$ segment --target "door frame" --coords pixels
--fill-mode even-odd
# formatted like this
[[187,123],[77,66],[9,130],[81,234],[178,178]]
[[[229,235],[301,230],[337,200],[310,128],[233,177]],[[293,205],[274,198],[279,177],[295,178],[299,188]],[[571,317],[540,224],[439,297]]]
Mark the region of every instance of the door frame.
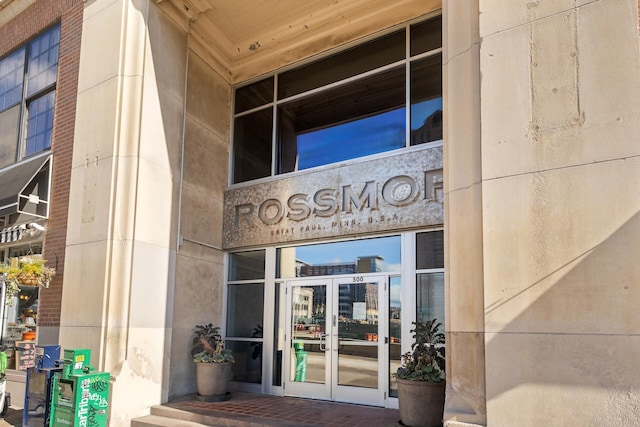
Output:
[[[340,402],[364,404],[383,407],[387,406],[387,392],[389,385],[389,365],[388,322],[389,298],[388,291],[389,273],[365,273],[347,275],[314,277],[290,279],[284,282],[285,292],[285,333],[282,376],[282,383],[284,387],[284,395],[335,401]],[[339,291],[340,285],[360,284],[358,283],[378,283],[378,343],[377,347],[378,365],[378,371],[377,388],[352,387],[338,384],[338,350],[339,342],[337,321],[332,325],[334,316],[338,319]],[[290,379],[291,372],[294,368],[292,338],[291,334],[293,286],[320,286],[325,284],[327,301],[332,301],[331,307],[327,302],[327,308],[325,312],[325,331],[328,349],[325,353],[325,384],[295,382]]]

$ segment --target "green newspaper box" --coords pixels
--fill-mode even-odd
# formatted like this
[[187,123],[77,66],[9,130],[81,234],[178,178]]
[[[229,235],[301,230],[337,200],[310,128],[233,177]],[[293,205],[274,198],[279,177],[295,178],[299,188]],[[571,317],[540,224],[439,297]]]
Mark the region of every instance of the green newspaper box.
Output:
[[62,372],[57,372],[53,378],[50,426],[107,426],[110,380],[110,374],[106,372],[96,372],[90,365],[90,349],[72,349],[64,351]]

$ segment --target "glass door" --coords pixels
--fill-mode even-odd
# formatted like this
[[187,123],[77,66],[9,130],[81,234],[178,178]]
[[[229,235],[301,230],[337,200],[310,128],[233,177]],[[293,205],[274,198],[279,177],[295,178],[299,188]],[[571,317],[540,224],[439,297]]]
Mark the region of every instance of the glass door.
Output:
[[327,320],[332,318],[332,291],[331,280],[311,280],[309,281],[300,281],[287,285],[288,330],[287,339],[289,354],[285,360],[289,361],[288,377],[285,382],[285,391],[290,395],[323,399],[331,399],[331,392],[330,347],[327,339],[330,328],[327,324]]
[[333,400],[365,404],[384,405],[383,386],[385,378],[382,374],[386,365],[382,362],[384,358],[385,334],[382,325],[387,324],[379,319],[384,313],[380,306],[383,293],[379,290],[384,287],[384,277],[356,275],[343,279],[334,279],[334,289],[337,294],[334,301],[337,306],[337,324],[332,330],[332,374]]
[[373,405],[384,406],[384,391],[387,387],[388,369],[386,359],[386,298],[385,293],[386,275],[354,275],[348,277],[292,281],[287,283],[288,331],[287,341],[289,368],[284,392],[289,395]]

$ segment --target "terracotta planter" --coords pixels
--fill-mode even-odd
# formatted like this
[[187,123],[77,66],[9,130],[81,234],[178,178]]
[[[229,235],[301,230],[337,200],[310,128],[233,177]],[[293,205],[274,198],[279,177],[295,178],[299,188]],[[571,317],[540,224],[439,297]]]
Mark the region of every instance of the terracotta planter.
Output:
[[199,362],[194,364],[196,365],[196,374],[198,395],[205,397],[222,396],[226,395],[228,388],[228,383],[232,377],[232,364],[228,362],[216,363],[209,363]]
[[433,427],[442,425],[445,397],[445,381],[438,382],[403,380],[405,379],[397,379],[398,387],[399,412],[401,421],[404,426],[419,427]]

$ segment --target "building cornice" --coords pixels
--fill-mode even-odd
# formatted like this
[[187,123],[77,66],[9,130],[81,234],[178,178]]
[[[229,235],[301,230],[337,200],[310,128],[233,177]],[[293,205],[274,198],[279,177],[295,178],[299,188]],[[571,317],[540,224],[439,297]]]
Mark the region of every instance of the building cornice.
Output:
[[[386,0],[352,0],[348,2],[331,2],[321,9],[316,10],[277,26],[261,29],[259,40],[252,39],[231,41],[230,37],[222,31],[213,18],[214,9],[208,0],[153,0],[157,5],[179,26],[189,34],[191,49],[208,63],[231,84],[239,83],[321,53],[329,49],[349,43],[406,21],[429,14],[441,8],[442,0],[397,0],[393,2]],[[258,26],[262,17],[256,15],[245,18],[256,21]]]

